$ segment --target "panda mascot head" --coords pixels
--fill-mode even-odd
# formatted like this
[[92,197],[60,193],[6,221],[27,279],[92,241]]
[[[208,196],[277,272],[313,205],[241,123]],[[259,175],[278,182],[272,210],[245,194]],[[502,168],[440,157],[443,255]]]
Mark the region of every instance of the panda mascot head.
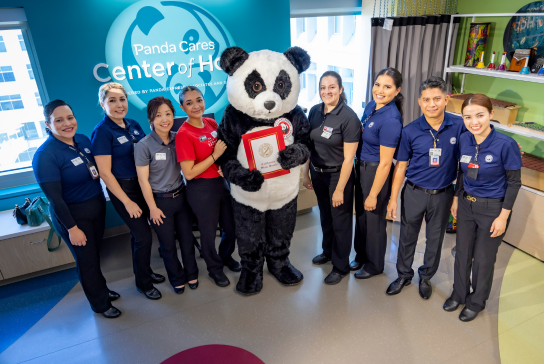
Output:
[[256,119],[275,119],[292,110],[296,107],[300,88],[300,79],[299,75],[310,67],[310,57],[307,52],[298,47],[293,47],[282,53],[264,50],[248,53],[240,47],[230,47],[225,50],[221,56],[220,61],[221,68],[229,75],[227,83],[227,92],[230,103],[236,109]]

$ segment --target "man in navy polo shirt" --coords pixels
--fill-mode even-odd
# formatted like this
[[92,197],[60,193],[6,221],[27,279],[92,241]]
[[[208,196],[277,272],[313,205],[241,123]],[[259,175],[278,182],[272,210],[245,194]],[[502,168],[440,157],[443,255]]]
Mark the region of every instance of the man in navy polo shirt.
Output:
[[409,285],[414,275],[412,264],[422,222],[424,217],[426,224],[426,247],[423,264],[418,270],[420,279],[419,288],[420,296],[424,299],[429,299],[433,291],[429,281],[437,271],[440,261],[441,249],[450,214],[454,193],[453,183],[456,178],[458,162],[458,143],[460,135],[466,131],[462,117],[444,112],[449,98],[447,94],[445,81],[438,77],[431,77],[421,84],[418,102],[424,115],[403,128],[397,156],[397,162],[394,172],[392,191],[388,207],[388,214],[392,219],[396,219],[397,202],[398,194],[406,176],[406,182],[401,194],[401,224],[397,264],[398,278],[388,287],[386,294],[393,295],[400,293],[403,287]]

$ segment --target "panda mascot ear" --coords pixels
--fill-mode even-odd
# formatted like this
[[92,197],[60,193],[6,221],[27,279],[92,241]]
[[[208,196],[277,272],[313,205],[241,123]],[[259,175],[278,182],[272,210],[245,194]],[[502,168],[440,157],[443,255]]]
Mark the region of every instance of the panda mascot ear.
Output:
[[299,74],[307,70],[311,64],[311,60],[309,54],[303,49],[297,46],[288,49],[284,54],[297,70]]
[[246,51],[239,47],[230,47],[224,50],[220,58],[220,67],[231,77],[239,67],[240,68],[245,61],[249,58],[249,54]]

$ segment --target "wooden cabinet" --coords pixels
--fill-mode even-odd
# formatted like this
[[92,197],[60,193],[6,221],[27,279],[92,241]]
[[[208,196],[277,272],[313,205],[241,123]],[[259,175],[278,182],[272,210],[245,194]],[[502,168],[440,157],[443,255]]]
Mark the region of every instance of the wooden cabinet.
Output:
[[[50,230],[46,230],[11,238],[0,240],[0,271],[3,279],[7,279],[42,270],[74,262],[72,254],[64,241],[62,241],[60,249],[50,253],[47,248],[47,238]],[[53,244],[57,244],[57,239],[55,235]]]

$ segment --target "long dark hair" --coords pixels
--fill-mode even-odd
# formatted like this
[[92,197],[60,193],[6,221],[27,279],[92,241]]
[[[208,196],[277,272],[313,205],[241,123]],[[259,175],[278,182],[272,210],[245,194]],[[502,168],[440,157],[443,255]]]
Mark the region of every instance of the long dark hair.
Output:
[[[340,101],[346,103],[347,105],[347,98],[344,91],[342,83],[342,79],[340,75],[336,72],[331,70],[324,72],[320,79],[319,84],[319,93],[320,95],[320,91],[321,83],[322,79],[329,76],[334,77],[337,81],[340,90],[341,89],[342,89],[342,93],[340,95]],[[321,99],[321,94],[320,97]]]
[[[374,82],[375,82],[379,76],[384,75],[391,77],[393,80],[394,84],[397,89],[401,87],[403,82],[402,74],[396,69],[391,67],[389,67],[381,70],[377,75]],[[404,96],[399,92],[397,96],[393,100],[402,117],[403,117],[403,110]]]

